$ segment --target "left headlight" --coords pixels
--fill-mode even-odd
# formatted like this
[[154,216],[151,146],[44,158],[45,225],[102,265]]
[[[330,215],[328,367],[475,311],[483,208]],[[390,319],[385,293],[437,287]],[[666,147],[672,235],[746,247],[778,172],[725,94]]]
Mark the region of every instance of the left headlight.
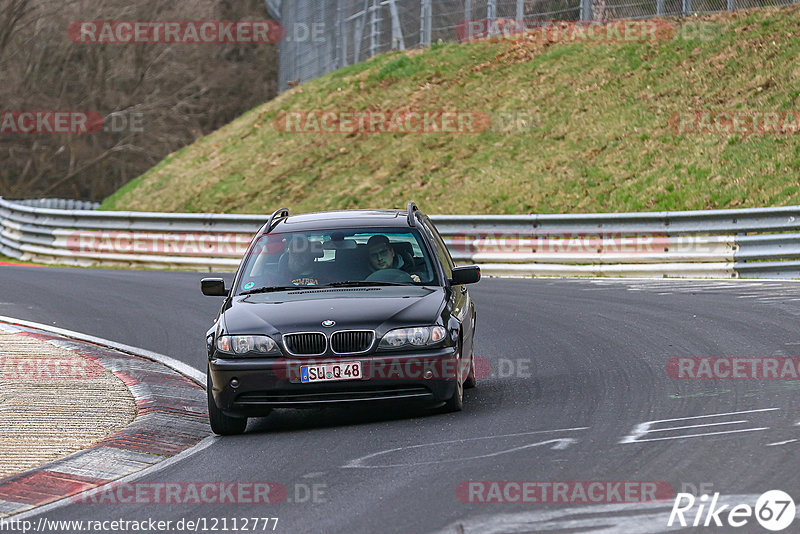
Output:
[[217,338],[216,347],[218,351],[241,356],[249,354],[258,355],[267,355],[280,354],[277,343],[271,338],[267,336],[247,336],[236,335],[232,336],[221,336]]
[[395,329],[386,333],[381,340],[378,348],[387,349],[398,349],[415,347],[419,347],[438,344],[444,340],[446,336],[446,332],[444,328],[440,326],[433,326],[429,327],[422,327]]

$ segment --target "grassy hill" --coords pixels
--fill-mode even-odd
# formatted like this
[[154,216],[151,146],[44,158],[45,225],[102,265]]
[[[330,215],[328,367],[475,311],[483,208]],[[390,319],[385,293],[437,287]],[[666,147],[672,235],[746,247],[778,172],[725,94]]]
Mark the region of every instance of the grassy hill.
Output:
[[[107,199],[101,208],[114,210],[264,213],[286,205],[298,213],[325,209],[402,206],[411,198],[429,213],[519,213],[644,211],[769,206],[800,204],[800,134],[681,133],[669,124],[674,113],[703,110],[800,110],[800,6],[668,21],[680,26],[672,37],[642,42],[550,42],[534,37],[527,40],[439,44],[426,51],[393,52],[335,72],[298,87],[249,112],[223,128],[172,155]],[[383,110],[449,110],[486,112],[493,122],[484,132],[468,134],[432,133],[279,133],[275,119],[292,110],[378,111]]]

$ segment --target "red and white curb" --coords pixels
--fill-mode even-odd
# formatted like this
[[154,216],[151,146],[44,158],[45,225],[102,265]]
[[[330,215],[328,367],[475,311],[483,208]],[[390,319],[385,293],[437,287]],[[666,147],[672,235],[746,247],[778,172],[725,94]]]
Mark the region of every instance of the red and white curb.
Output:
[[[68,502],[68,498],[110,482],[140,477],[172,459],[177,460],[214,443],[208,422],[204,377],[196,370],[164,356],[44,325],[0,317],[0,331],[32,337],[76,353],[103,367],[125,383],[133,396],[137,406],[137,415],[132,423],[89,448],[31,470],[0,479],[0,517],[21,513],[37,514],[45,511],[39,507],[50,504],[49,509]],[[190,369],[192,374],[177,371],[172,367]]]

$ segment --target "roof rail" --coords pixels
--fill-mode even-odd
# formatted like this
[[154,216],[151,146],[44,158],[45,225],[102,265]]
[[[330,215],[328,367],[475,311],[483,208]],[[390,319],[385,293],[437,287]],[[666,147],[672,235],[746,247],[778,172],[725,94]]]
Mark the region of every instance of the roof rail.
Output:
[[290,213],[288,208],[280,208],[273,213],[269,218],[265,226],[265,233],[269,233],[273,228],[273,224],[277,224],[280,220],[288,217]]
[[407,219],[409,226],[413,227],[416,226],[415,217],[415,212],[420,210],[413,201],[408,203],[407,210]]

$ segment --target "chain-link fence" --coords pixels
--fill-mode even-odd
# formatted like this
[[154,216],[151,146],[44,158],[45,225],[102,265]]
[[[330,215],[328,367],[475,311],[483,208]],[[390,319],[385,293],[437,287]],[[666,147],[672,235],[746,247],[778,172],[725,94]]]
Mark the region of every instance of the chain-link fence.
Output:
[[389,50],[423,47],[435,42],[456,40],[468,22],[492,23],[496,21],[513,21],[518,25],[549,21],[606,21],[624,19],[640,19],[661,16],[686,16],[691,14],[794,4],[800,0],[265,0],[270,11],[283,25],[287,33],[280,45],[279,83],[282,90],[342,67],[356,63]]

